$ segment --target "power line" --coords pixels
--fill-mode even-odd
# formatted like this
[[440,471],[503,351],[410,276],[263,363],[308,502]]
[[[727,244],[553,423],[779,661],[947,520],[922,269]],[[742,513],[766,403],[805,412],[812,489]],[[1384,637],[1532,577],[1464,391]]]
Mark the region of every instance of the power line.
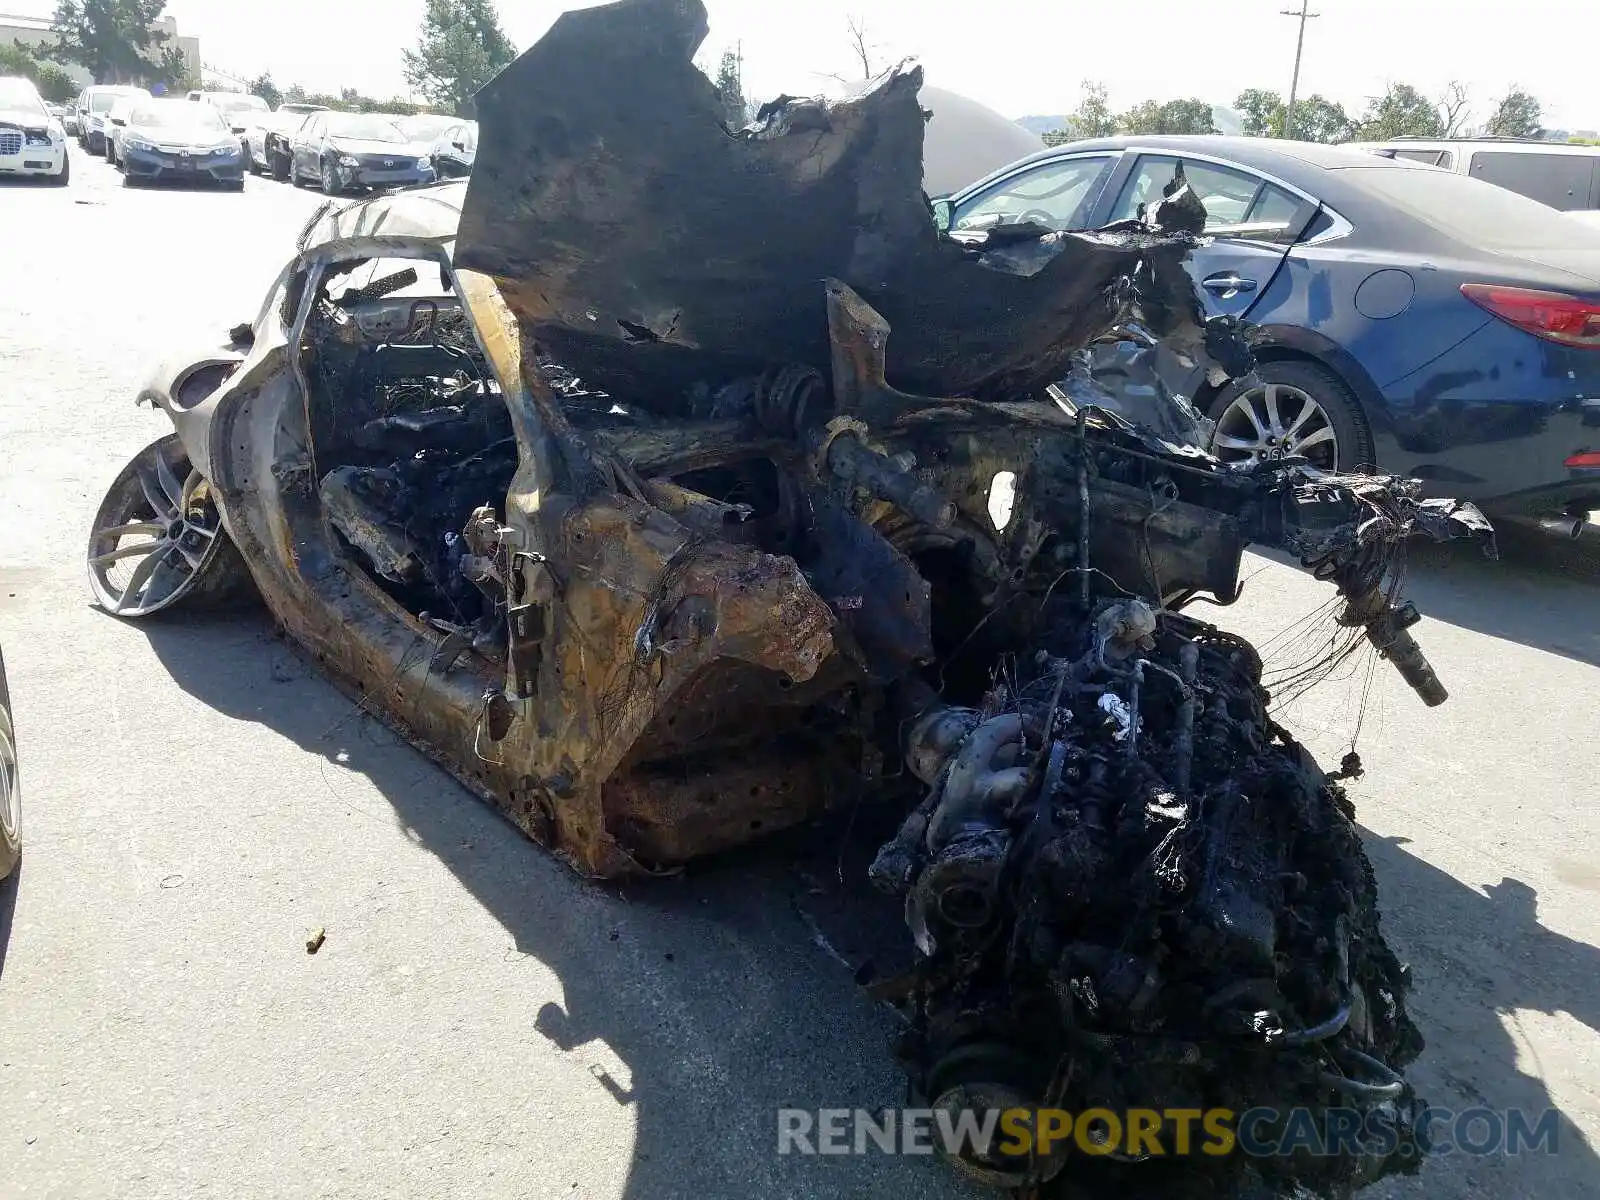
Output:
[[1298,18],[1299,26],[1293,72],[1285,113],[1283,136],[1292,139],[1294,135],[1294,115],[1306,24],[1308,20],[1320,17],[1321,13],[1312,13],[1308,11],[1309,0],[1302,0],[1300,10],[1282,10],[1279,14]]

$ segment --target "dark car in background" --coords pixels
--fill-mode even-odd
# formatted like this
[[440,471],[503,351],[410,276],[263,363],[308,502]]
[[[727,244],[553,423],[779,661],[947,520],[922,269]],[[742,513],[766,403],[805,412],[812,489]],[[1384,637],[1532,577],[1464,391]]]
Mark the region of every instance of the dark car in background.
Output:
[[124,185],[160,182],[217,184],[237,191],[244,188],[243,151],[224,114],[211,105],[172,99],[143,101],[129,108],[125,126],[118,130],[118,161],[124,172]]
[[290,179],[298,186],[308,179],[318,183],[326,195],[337,195],[354,189],[408,186],[434,182],[435,176],[429,156],[430,146],[416,141],[387,116],[331,111],[309,115],[290,141]]
[[1327,470],[1373,469],[1415,476],[1437,493],[1470,498],[1502,516],[1536,516],[1577,535],[1583,510],[1600,507],[1600,236],[1543,205],[1498,187],[1436,168],[1353,149],[1252,138],[1122,137],[1071,143],[1028,157],[936,203],[941,221],[956,232],[1030,220],[1058,229],[1088,229],[1149,213],[1180,170],[1207,210],[1207,236],[1189,264],[1213,313],[1248,318],[1258,329],[1256,377],[1214,386],[1203,368],[1167,363],[1162,380],[1217,422],[1211,449],[1224,460],[1302,455]]

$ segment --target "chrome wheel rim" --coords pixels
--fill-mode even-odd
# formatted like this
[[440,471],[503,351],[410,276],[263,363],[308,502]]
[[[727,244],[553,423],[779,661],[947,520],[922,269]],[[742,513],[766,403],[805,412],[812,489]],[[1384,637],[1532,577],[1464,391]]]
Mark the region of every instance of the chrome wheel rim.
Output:
[[20,791],[16,748],[5,728],[0,727],[0,830],[4,835],[5,840],[14,845],[19,841],[20,819]]
[[1213,453],[1222,461],[1269,461],[1301,456],[1323,471],[1339,470],[1339,445],[1329,414],[1308,392],[1288,384],[1270,383],[1240,393],[1219,416],[1212,444]]
[[220,544],[221,520],[208,483],[191,466],[177,436],[171,434],[143,450],[119,475],[103,502],[89,539],[87,558],[90,583],[95,599],[104,610],[123,617],[139,617],[156,613],[178,602],[191,591],[215,558]]

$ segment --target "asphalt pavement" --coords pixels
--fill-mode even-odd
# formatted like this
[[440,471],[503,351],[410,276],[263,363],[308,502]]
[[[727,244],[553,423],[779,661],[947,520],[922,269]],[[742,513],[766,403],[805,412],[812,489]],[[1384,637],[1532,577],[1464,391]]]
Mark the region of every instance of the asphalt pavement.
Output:
[[[768,845],[663,882],[600,888],[580,881],[334,690],[257,616],[121,623],[91,608],[81,566],[86,531],[103,489],[127,458],[170,426],[132,400],[154,361],[218,343],[227,327],[252,318],[320,196],[252,178],[243,194],[123,188],[113,169],[76,151],[70,188],[0,187],[8,239],[0,276],[0,618],[23,762],[25,855],[16,887],[0,897],[0,1195],[26,1197],[630,1197],[949,1197],[978,1195],[929,1158],[777,1156],[775,1109],[896,1105],[903,1099],[889,1016],[859,993],[812,912],[836,885]],[[1600,1195],[1600,793],[1591,759],[1600,718],[1600,576],[1583,563],[1519,544],[1507,563],[1431,551],[1413,563],[1409,591],[1427,616],[1416,632],[1454,698],[1426,710],[1387,668],[1349,670],[1287,707],[1282,719],[1328,761],[1357,742],[1368,774],[1351,787],[1379,878],[1390,939],[1415,972],[1414,1013],[1430,1044],[1412,1078],[1435,1104],[1562,1112],[1559,1152],[1518,1158],[1449,1156],[1371,1196],[1527,1200]],[[1214,618],[1257,640],[1282,667],[1307,643],[1283,634],[1327,601],[1325,589],[1283,564],[1252,556],[1244,600]],[[327,942],[310,956],[305,939],[321,927]]]

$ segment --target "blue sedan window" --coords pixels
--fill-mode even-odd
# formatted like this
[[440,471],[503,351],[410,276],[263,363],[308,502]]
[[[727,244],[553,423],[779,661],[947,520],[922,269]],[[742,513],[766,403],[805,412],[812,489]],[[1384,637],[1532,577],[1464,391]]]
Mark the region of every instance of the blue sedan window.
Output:
[[[1302,205],[1301,198],[1244,169],[1186,158],[1182,160],[1185,177],[1207,211],[1207,228],[1243,225],[1281,225],[1286,231]],[[1164,189],[1172,182],[1179,158],[1162,155],[1142,155],[1117,202],[1111,217],[1113,221],[1147,216],[1162,199]]]
[[952,225],[953,230],[980,230],[997,225],[1033,221],[1057,231],[1082,228],[1087,221],[1089,208],[1098,190],[1094,187],[1109,160],[1104,155],[1051,161],[1005,178],[980,195],[965,202],[956,213]]

